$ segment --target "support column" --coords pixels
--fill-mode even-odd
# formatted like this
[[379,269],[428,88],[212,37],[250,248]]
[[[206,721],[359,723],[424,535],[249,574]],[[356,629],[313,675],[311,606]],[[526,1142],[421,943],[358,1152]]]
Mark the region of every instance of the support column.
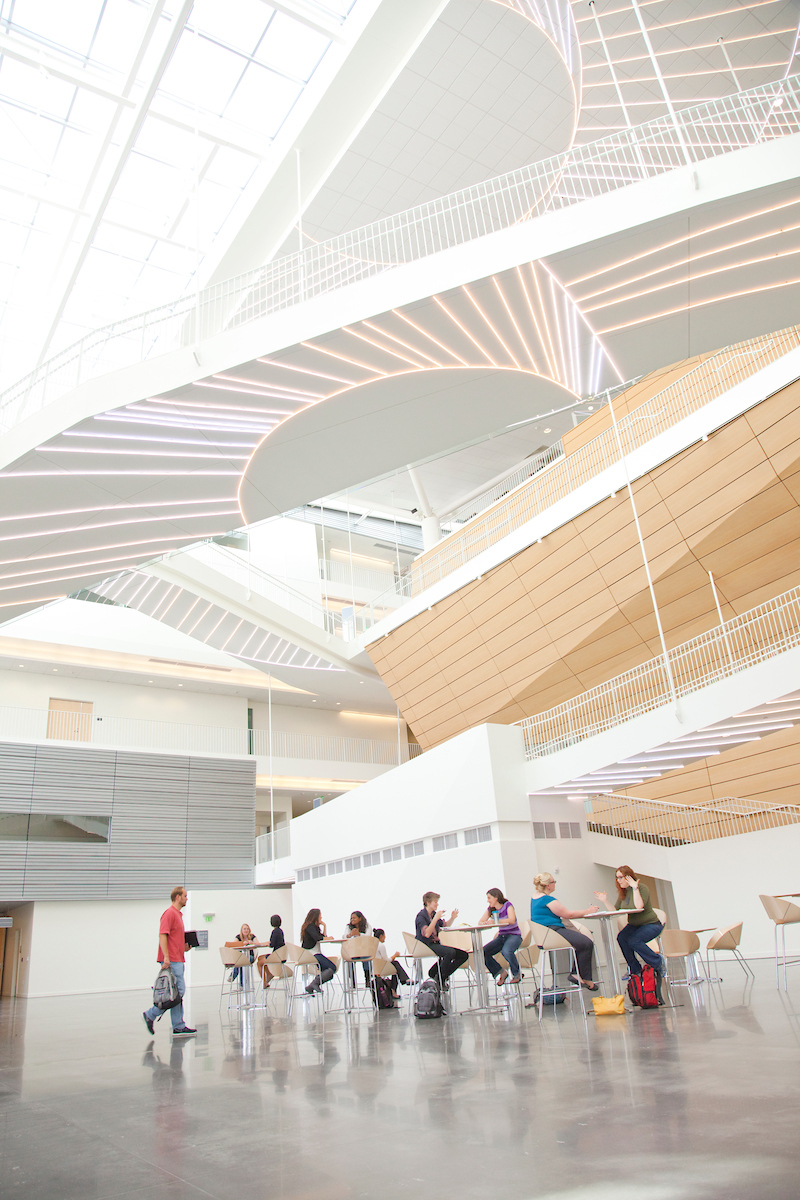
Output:
[[422,523],[423,547],[425,551],[436,545],[441,539],[441,529],[438,516],[432,510],[423,485],[416,468],[409,466],[408,472],[417,496]]

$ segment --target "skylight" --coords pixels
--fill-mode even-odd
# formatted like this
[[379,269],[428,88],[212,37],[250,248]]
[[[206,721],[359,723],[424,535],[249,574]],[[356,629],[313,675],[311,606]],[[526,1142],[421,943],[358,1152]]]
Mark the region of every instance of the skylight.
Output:
[[49,355],[87,332],[121,316],[169,302],[197,285],[206,257],[223,234],[239,200],[357,0],[282,0],[277,8],[259,0],[194,0],[82,0],[78,5],[56,0],[0,0],[0,378],[7,384],[33,367],[40,354]]

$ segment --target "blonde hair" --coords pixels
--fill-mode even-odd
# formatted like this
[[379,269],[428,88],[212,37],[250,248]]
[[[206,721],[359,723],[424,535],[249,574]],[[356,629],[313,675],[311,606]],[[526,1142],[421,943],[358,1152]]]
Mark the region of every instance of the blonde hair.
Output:
[[555,882],[554,877],[548,872],[542,872],[534,877],[533,881],[535,889],[544,895],[548,886]]

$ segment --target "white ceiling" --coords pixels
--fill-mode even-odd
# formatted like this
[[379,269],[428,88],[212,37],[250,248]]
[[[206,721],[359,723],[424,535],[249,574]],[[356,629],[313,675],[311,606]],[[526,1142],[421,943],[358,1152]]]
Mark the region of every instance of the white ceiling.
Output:
[[[452,0],[303,214],[303,232],[306,242],[319,241],[567,149],[572,142],[577,118],[577,91],[559,48],[529,16],[492,0]],[[298,248],[294,237],[284,246],[284,253]]]

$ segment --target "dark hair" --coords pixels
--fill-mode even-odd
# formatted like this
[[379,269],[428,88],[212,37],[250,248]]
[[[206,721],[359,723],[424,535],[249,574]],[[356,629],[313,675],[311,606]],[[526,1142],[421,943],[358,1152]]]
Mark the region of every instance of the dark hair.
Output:
[[623,874],[624,876],[638,880],[632,868],[627,865],[622,865],[615,870],[615,883],[620,901],[624,900],[628,889],[620,887],[619,881],[617,879],[617,874]]
[[358,910],[353,910],[350,916],[354,916],[358,918],[357,922],[359,931],[362,935],[366,934],[367,924],[364,914]]
[[498,907],[502,907],[506,903],[506,899],[500,889],[496,888],[487,889],[487,896],[494,896],[498,903]]
[[278,914],[274,914],[270,919],[270,923],[273,928],[279,928],[281,925],[281,916]]
[[319,925],[321,914],[321,910],[318,908],[312,908],[309,911],[301,927],[301,936],[301,942],[309,925]]
[[373,927],[373,936],[380,938],[381,936],[385,936],[385,930],[378,927]]

